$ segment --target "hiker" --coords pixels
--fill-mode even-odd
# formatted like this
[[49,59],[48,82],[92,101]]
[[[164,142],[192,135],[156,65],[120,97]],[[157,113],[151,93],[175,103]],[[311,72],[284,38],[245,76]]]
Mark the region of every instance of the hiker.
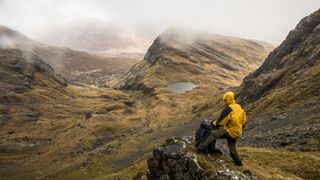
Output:
[[246,114],[239,104],[235,103],[234,94],[233,92],[228,92],[223,95],[223,100],[225,104],[225,107],[217,121],[212,121],[212,125],[214,126],[214,129],[210,131],[210,135],[203,141],[198,145],[198,151],[206,151],[209,145],[213,143],[218,139],[227,139],[230,152],[231,156],[234,161],[235,165],[242,165],[242,161],[239,156],[236,149],[236,140],[242,136],[242,131],[246,124]]

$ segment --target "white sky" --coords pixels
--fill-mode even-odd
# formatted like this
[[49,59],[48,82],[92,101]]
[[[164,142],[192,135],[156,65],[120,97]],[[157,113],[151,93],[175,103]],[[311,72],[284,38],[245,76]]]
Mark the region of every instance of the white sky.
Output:
[[14,29],[22,32],[32,37],[38,29],[52,25],[64,21],[68,21],[83,17],[92,17],[109,23],[116,24],[130,28],[131,27],[142,26],[154,29],[158,33],[170,26],[178,26],[209,31],[221,34],[237,36],[252,39],[262,40],[277,44],[284,40],[289,31],[305,16],[320,8],[320,0],[0,0],[0,23]]

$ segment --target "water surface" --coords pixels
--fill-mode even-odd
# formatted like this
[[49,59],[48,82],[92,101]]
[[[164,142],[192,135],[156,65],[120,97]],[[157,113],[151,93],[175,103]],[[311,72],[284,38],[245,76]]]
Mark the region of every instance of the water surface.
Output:
[[196,87],[198,87],[198,85],[194,84],[191,82],[173,82],[175,83],[171,83],[166,86],[166,88],[175,92],[180,93],[184,93],[188,91],[190,91]]

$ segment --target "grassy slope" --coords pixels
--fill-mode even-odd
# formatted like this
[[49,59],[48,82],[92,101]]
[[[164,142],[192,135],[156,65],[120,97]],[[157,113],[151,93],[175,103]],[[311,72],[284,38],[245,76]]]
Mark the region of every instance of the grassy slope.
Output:
[[[10,113],[13,119],[1,126],[1,147],[2,151],[0,160],[1,164],[17,164],[16,168],[12,169],[2,169],[2,176],[8,176],[17,178],[26,177],[41,177],[67,169],[72,169],[84,163],[91,158],[91,154],[97,155],[96,149],[113,140],[127,134],[133,129],[143,125],[143,113],[138,112],[135,106],[129,107],[127,104],[132,102],[129,97],[121,92],[109,89],[96,89],[71,86],[62,91],[49,88],[37,88],[29,92],[19,95],[14,96],[15,99],[20,99],[24,104],[32,99],[35,103],[22,106],[18,104],[10,106]],[[28,122],[21,122],[17,114],[28,110],[35,109],[40,112],[40,116],[36,123]],[[92,117],[88,119],[84,118],[84,112],[92,112]],[[8,132],[13,131],[13,133]]]
[[237,86],[247,74],[258,67],[262,61],[271,50],[271,46],[263,46],[255,42],[239,38],[219,35],[185,29],[170,28],[158,37],[149,49],[143,60],[134,66],[122,79],[117,85],[123,89],[138,90],[147,90],[166,86],[169,82],[184,81],[190,81],[198,84],[215,86],[213,87]]

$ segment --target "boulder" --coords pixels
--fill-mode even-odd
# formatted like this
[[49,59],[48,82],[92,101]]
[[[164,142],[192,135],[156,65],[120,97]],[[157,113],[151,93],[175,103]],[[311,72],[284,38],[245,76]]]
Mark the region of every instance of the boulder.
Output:
[[[188,137],[183,137],[181,138],[173,138],[169,139],[161,146],[154,149],[152,153],[149,157],[147,161],[148,168],[149,170],[147,174],[148,179],[153,180],[195,180],[199,179],[218,180],[244,180],[251,179],[251,174],[243,173],[236,169],[231,169],[226,167],[230,166],[229,161],[214,159],[213,161],[208,159],[206,163],[217,163],[214,167],[217,169],[206,169],[206,166],[202,167],[201,166],[202,163],[198,163],[198,159],[200,155],[195,153],[193,146],[194,144],[192,139]],[[136,175],[135,179],[142,179],[142,175],[145,175],[140,173],[140,175]],[[212,156],[211,157],[221,158],[219,157],[228,158],[224,155]]]
[[187,142],[181,138],[177,139],[171,139],[167,140],[165,144],[155,149],[150,157],[149,157],[147,162],[149,170],[148,179],[161,179],[166,180],[175,179],[179,180],[180,179],[204,179],[203,170],[200,166],[197,161],[196,155],[191,153],[187,151]]

